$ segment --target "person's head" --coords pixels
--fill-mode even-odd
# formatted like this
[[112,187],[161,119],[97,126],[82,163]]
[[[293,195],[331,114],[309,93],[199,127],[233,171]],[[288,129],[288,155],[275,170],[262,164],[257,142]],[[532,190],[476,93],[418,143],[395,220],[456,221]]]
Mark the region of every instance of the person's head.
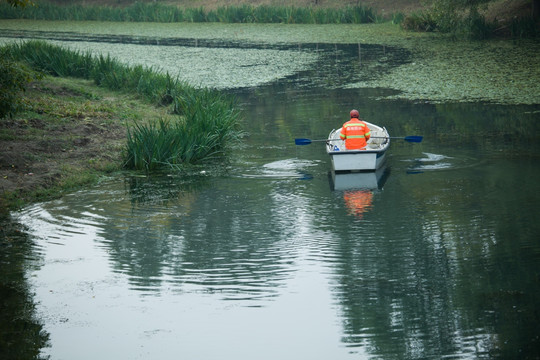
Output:
[[350,111],[350,116],[351,118],[355,118],[359,119],[359,114],[358,110],[353,109],[353,110]]

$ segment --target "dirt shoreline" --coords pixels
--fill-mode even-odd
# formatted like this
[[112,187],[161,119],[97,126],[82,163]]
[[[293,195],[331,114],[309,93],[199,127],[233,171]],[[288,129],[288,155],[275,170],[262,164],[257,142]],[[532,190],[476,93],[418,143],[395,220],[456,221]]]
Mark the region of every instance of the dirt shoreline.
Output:
[[64,79],[47,77],[41,81],[31,84],[24,95],[26,103],[26,110],[16,114],[13,118],[0,120],[0,216],[25,204],[57,197],[67,191],[72,191],[90,183],[95,183],[99,178],[122,169],[122,153],[126,139],[126,122],[133,120],[146,120],[160,116],[167,117],[166,109],[146,104],[127,94],[116,93],[97,87],[90,81],[75,79]]

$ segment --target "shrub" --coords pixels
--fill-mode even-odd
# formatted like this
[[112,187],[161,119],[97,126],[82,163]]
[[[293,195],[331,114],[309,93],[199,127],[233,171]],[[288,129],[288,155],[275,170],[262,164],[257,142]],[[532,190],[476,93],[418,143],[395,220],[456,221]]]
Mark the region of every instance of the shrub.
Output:
[[34,80],[41,78],[40,74],[32,70],[22,63],[13,61],[5,58],[3,54],[0,58],[0,118],[4,118],[7,116],[12,116],[20,107],[23,103],[22,93],[26,90],[28,83]]
[[493,35],[496,28],[496,24],[492,22],[488,22],[485,17],[481,15],[476,11],[471,11],[469,15],[462,22],[463,29],[465,34],[468,34],[469,37],[476,39],[485,39],[490,37]]
[[524,17],[522,18],[517,18],[512,21],[510,25],[510,32],[512,37],[523,38],[533,38],[538,37],[539,33],[539,25],[537,21],[532,17]]
[[433,16],[433,14],[429,12],[420,12],[418,13],[413,13],[403,19],[401,23],[401,27],[406,30],[413,31],[423,31],[428,32],[437,30],[437,23]]

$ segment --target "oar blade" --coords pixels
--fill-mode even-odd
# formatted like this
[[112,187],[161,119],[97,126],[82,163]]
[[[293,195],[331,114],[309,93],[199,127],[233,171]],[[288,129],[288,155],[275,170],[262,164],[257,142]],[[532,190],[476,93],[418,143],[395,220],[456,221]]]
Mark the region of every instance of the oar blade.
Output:
[[308,145],[312,143],[312,140],[303,138],[296,138],[295,141],[295,145]]
[[419,143],[423,140],[423,136],[408,136],[404,137],[404,140],[410,142],[414,142]]

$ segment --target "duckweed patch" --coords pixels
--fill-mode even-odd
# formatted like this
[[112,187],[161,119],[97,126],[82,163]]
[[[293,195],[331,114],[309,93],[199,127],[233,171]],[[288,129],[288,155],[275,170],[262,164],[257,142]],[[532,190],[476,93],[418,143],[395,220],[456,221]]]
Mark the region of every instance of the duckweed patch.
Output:
[[[440,102],[462,102],[483,101],[504,104],[540,104],[540,69],[537,65],[540,59],[540,42],[533,40],[454,41],[439,34],[409,33],[390,23],[355,25],[218,24],[182,23],[178,24],[87,22],[0,21],[0,29],[14,30],[51,31],[59,33],[75,32],[89,36],[94,34],[137,37],[152,37],[156,39],[190,38],[195,40],[230,41],[247,44],[257,44],[257,49],[188,47],[180,50],[164,47],[154,54],[145,54],[145,64],[150,64],[176,74],[190,83],[199,86],[209,86],[220,89],[256,86],[282,79],[301,72],[317,65],[318,52],[303,48],[302,44],[378,44],[406,50],[410,55],[403,63],[365,62],[353,68],[344,83],[330,81],[315,84],[331,87],[358,88],[386,88],[399,91],[390,97],[417,101]],[[98,52],[110,45],[117,54],[122,47],[117,44],[95,43],[86,47],[94,47]],[[297,50],[271,48],[278,44],[296,46]],[[171,66],[160,59],[174,59]],[[133,59],[129,54],[130,48],[126,47],[126,57]]]
[[417,45],[413,61],[397,67],[375,79],[349,84],[348,88],[376,87],[393,89],[401,92],[389,97],[440,103],[449,101],[462,102],[474,102],[478,101],[502,104],[540,104],[540,68],[538,64],[540,60],[540,42],[524,41],[517,43],[501,41],[479,42],[455,42],[427,41]]
[[89,52],[95,55],[104,54],[109,54],[120,61],[129,65],[144,65],[160,71],[168,73],[196,87],[205,87],[217,89],[225,89],[257,86],[284,78],[306,69],[317,59],[316,55],[304,51],[264,49],[220,48],[172,46],[154,46],[148,47],[132,44],[103,43],[87,42],[69,42],[53,41],[52,43],[78,51]]

